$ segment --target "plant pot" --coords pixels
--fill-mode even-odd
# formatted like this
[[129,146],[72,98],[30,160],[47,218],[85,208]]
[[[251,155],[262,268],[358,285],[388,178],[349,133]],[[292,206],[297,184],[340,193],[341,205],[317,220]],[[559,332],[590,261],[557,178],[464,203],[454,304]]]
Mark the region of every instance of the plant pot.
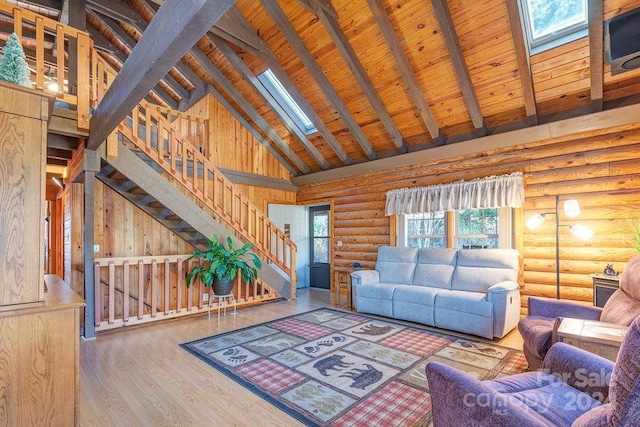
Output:
[[235,281],[223,278],[215,278],[212,284],[212,290],[214,294],[219,296],[228,295],[232,292]]

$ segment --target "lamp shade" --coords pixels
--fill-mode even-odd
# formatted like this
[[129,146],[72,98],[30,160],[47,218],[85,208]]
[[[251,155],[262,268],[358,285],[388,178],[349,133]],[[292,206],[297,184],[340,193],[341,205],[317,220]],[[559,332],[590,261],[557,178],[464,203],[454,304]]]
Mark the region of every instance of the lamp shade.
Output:
[[579,224],[575,224],[570,226],[570,232],[575,236],[582,240],[589,240],[594,234],[593,230],[583,225]]
[[525,221],[525,226],[530,229],[533,230],[540,226],[541,224],[545,222],[545,215],[542,214],[538,214],[531,217]]
[[574,199],[569,199],[564,202],[563,206],[565,215],[568,217],[575,217],[579,215],[580,213],[580,207],[578,201]]

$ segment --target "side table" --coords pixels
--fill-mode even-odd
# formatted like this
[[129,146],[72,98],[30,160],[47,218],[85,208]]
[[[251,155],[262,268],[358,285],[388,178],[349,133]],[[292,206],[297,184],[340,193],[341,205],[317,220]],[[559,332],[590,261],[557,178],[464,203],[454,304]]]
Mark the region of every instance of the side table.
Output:
[[350,272],[348,271],[335,271],[334,274],[334,289],[333,287],[335,306],[340,308],[341,302],[341,290],[346,288],[347,296],[347,307],[350,311],[352,307],[351,281]]
[[559,340],[566,343],[606,358],[615,362],[620,347],[628,328],[625,326],[597,321],[569,318],[564,318],[558,328],[557,332]]
[[613,276],[601,274],[593,274],[591,276],[593,280],[593,302],[594,306],[603,307],[613,293],[618,289],[619,285],[620,276]]

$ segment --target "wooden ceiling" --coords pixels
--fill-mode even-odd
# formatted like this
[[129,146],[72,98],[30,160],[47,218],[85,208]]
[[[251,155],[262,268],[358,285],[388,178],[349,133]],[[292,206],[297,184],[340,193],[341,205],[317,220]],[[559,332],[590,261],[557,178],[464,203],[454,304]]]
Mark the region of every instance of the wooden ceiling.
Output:
[[[640,98],[640,69],[612,76],[609,65],[604,62],[603,21],[639,7],[640,0],[590,0],[590,35],[537,55],[529,56],[523,34],[516,0],[477,0],[473,1],[439,0],[239,0],[182,58],[147,96],[154,102],[185,111],[209,92],[250,125],[293,175],[298,176],[444,145],[638,102]],[[121,68],[163,1],[159,0],[64,0],[73,8],[86,2],[86,28],[100,51],[117,69]],[[270,67],[319,130],[308,137],[289,122],[255,77]],[[64,5],[58,0],[34,0],[17,4],[34,4],[59,18]]]

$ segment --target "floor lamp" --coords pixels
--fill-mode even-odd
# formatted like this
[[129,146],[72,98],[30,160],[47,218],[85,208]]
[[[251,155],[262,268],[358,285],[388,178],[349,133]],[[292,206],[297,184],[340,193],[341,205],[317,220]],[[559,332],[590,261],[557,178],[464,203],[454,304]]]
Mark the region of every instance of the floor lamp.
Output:
[[[556,298],[560,300],[560,280],[559,247],[559,230],[560,226],[569,226],[572,234],[582,240],[589,240],[594,234],[592,230],[585,226],[580,224],[560,224],[560,214],[559,210],[560,200],[560,196],[555,195],[555,212],[550,212],[537,214],[529,218],[525,221],[525,225],[531,230],[535,229],[545,222],[547,215],[555,215],[555,250],[556,272]],[[563,204],[563,209],[565,217],[577,217],[580,213],[580,207],[578,201],[574,199],[566,199]]]

